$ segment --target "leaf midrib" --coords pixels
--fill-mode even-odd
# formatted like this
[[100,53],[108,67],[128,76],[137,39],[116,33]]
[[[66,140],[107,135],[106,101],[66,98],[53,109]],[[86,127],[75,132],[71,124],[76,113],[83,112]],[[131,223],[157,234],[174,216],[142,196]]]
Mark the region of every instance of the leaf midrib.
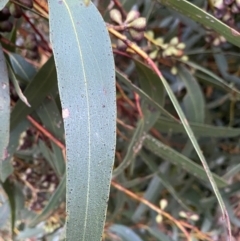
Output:
[[[70,19],[71,20],[75,36],[76,36],[77,45],[82,66],[84,79],[84,83],[86,92],[87,112],[88,124],[88,134],[89,132],[88,141],[88,145],[90,148],[91,139],[90,134],[91,130],[90,126],[90,122],[89,103],[89,97],[87,89],[88,85],[85,71],[84,64],[81,47],[80,48],[80,43],[76,29],[70,9],[66,1],[67,0],[63,0],[64,5],[65,5],[69,15]],[[89,147],[88,160],[87,181],[87,188],[86,203],[86,207],[84,221],[83,240],[85,240],[86,231],[87,221],[87,216],[89,203],[89,199],[90,181],[89,183],[90,177],[90,162],[91,154],[90,149]]]

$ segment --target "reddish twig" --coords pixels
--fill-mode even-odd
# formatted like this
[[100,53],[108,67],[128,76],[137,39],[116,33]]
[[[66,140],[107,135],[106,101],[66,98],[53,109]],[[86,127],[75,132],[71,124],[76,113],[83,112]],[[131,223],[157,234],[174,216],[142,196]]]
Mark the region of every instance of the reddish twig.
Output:
[[136,104],[136,107],[138,111],[140,118],[143,118],[143,114],[141,108],[139,95],[135,92],[134,93],[135,100]]
[[35,120],[30,116],[27,116],[27,118],[32,125],[33,123],[34,128],[35,127],[42,133],[58,146],[60,148],[63,150],[65,150],[65,145],[58,140],[46,129],[42,126]]
[[121,87],[119,83],[116,82],[116,86],[122,97],[132,108],[135,108],[135,106],[133,102],[128,98]]
[[111,182],[111,183],[113,187],[114,187],[122,192],[123,192],[130,197],[144,204],[150,208],[163,216],[164,216],[171,221],[176,224],[177,227],[182,231],[189,241],[191,240],[190,236],[186,230],[178,220],[177,220],[169,214],[159,208],[151,203],[147,200],[141,197],[140,197],[134,193],[123,187],[119,184],[114,181]]

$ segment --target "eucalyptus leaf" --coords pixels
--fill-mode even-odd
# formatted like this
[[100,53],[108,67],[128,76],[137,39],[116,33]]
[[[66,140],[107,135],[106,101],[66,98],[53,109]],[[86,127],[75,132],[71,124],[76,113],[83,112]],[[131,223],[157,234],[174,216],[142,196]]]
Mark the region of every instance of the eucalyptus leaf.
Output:
[[157,0],[162,4],[163,4],[168,7],[173,9],[197,22],[201,23],[202,24],[206,27],[208,27],[214,30],[223,36],[231,43],[239,47],[240,47],[239,37],[240,33],[238,32],[234,29],[228,26],[213,16],[197,6],[190,2],[186,0]]
[[109,192],[110,182],[115,150],[116,107],[115,100],[115,72],[110,40],[103,20],[93,3],[86,4],[82,1],[75,0],[69,1],[64,0],[59,3],[59,1],[49,0],[50,37],[53,48],[57,71],[59,89],[65,128],[67,164],[67,200],[66,239],[69,241],[93,241],[101,239],[104,224]]
[[2,172],[2,160],[6,158],[8,154],[7,153],[7,148],[9,140],[9,130],[10,110],[10,104],[9,87],[8,74],[4,56],[3,51],[1,45],[0,46],[0,77],[1,75],[0,82],[0,132],[0,172]]
[[22,80],[26,82],[27,82],[31,81],[34,76],[35,76],[36,72],[37,72],[35,67],[24,59],[21,55],[14,53],[8,53],[9,59],[12,67],[16,76]]
[[0,0],[0,10],[2,10],[8,2],[10,0]]
[[11,130],[15,128],[19,122],[21,122],[27,115],[31,113],[38,107],[53,88],[57,86],[57,81],[56,70],[53,57],[51,57],[43,66],[38,72],[33,79],[28,85],[24,91],[23,93],[26,98],[31,106],[31,108],[27,107],[21,100],[18,100],[13,109],[11,113],[11,120],[10,124]]
[[[144,142],[144,146],[149,150],[156,154],[158,156],[170,161],[174,164],[179,166],[186,170],[188,173],[193,175],[201,179],[206,182],[207,180],[208,182],[208,178],[204,169],[198,164],[174,150],[170,147],[167,146],[156,139],[148,135],[145,139]],[[225,180],[215,174],[211,173],[218,187],[223,187],[227,186],[227,184]]]

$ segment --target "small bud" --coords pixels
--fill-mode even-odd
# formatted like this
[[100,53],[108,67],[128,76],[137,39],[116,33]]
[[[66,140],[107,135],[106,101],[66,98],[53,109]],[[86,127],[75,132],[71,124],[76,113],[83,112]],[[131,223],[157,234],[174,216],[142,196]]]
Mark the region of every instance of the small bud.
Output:
[[223,16],[222,21],[229,25],[229,26],[233,26],[234,25],[234,21],[233,16],[230,11],[228,12]]
[[144,36],[144,32],[140,31],[142,32],[137,31],[133,29],[130,29],[129,32],[131,36],[133,39],[133,40],[138,41],[142,40]]
[[122,51],[126,51],[127,47],[127,46],[122,40],[118,39],[117,42],[117,49],[118,49]]
[[161,201],[160,199],[159,205],[162,210],[163,210],[167,207],[168,203],[166,199],[162,199]]
[[239,9],[240,7],[240,0],[235,0],[235,4],[236,4]]
[[141,17],[139,18],[138,18],[134,20],[130,23],[127,25],[127,27],[132,28],[139,31],[144,31],[146,27],[146,18]]
[[158,223],[162,223],[163,218],[162,215],[161,216],[160,214],[156,216],[156,222]]
[[219,38],[215,38],[213,42],[214,47],[215,46],[219,46],[221,42]]
[[174,75],[176,75],[178,72],[177,68],[174,66],[171,68],[171,73]]
[[185,49],[186,46],[185,43],[179,43],[176,47],[178,48],[176,49],[181,49],[181,50]]
[[236,4],[233,4],[231,7],[231,12],[234,14],[238,14],[240,11],[240,10]]
[[165,44],[161,45],[161,48],[165,50],[169,47],[169,44]]
[[175,37],[171,39],[169,43],[171,43],[169,44],[173,46],[178,44],[179,42],[178,38],[176,37]]
[[213,4],[215,6],[213,7],[221,10],[227,7],[225,5],[223,1],[224,0],[215,0]]
[[160,37],[156,39],[155,42],[158,46],[162,46],[164,43],[164,39]]
[[192,214],[194,215],[191,215],[190,219],[194,221],[198,221],[199,220],[199,216],[196,214]]
[[221,42],[221,43],[225,43],[226,42],[226,38],[222,36],[219,37],[219,38]]
[[125,22],[125,23],[129,23],[138,18],[140,14],[137,10],[131,10],[127,15]]
[[231,13],[229,12],[228,12],[223,16],[222,20],[225,22],[229,21],[232,17]]
[[146,34],[148,37],[148,38],[153,39],[154,39],[154,32],[152,31],[147,31]]
[[173,49],[176,49],[174,47],[170,46],[168,48],[164,50],[163,55],[163,57],[167,57],[172,56],[173,52]]
[[17,5],[14,3],[10,3],[9,10],[10,14],[14,17],[16,18],[20,18],[21,17],[23,12],[22,11],[21,7]]
[[187,218],[187,215],[184,211],[180,211],[179,214],[179,216],[183,218]]
[[188,56],[184,55],[180,58],[180,59],[185,62],[187,62],[189,60]]
[[119,10],[115,9],[112,9],[109,14],[110,14],[110,18],[113,19],[111,20],[119,24],[120,26],[123,22],[122,21],[122,16]]
[[158,55],[158,50],[155,50],[149,54],[149,57],[152,59],[156,59]]

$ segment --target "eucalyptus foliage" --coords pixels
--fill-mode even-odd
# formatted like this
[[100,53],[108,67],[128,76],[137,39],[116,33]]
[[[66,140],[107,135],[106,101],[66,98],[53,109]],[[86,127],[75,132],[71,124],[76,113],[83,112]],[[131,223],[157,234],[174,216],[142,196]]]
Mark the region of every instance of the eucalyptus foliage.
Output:
[[6,1],[0,0],[0,197],[0,236],[4,240],[61,240],[74,241],[119,240],[130,241],[153,240],[175,241],[190,240],[232,240],[240,226],[238,201],[239,181],[239,140],[240,130],[239,113],[240,81],[238,68],[239,62],[239,23],[240,1],[188,0],[115,0],[111,1],[69,0],[32,0]]

